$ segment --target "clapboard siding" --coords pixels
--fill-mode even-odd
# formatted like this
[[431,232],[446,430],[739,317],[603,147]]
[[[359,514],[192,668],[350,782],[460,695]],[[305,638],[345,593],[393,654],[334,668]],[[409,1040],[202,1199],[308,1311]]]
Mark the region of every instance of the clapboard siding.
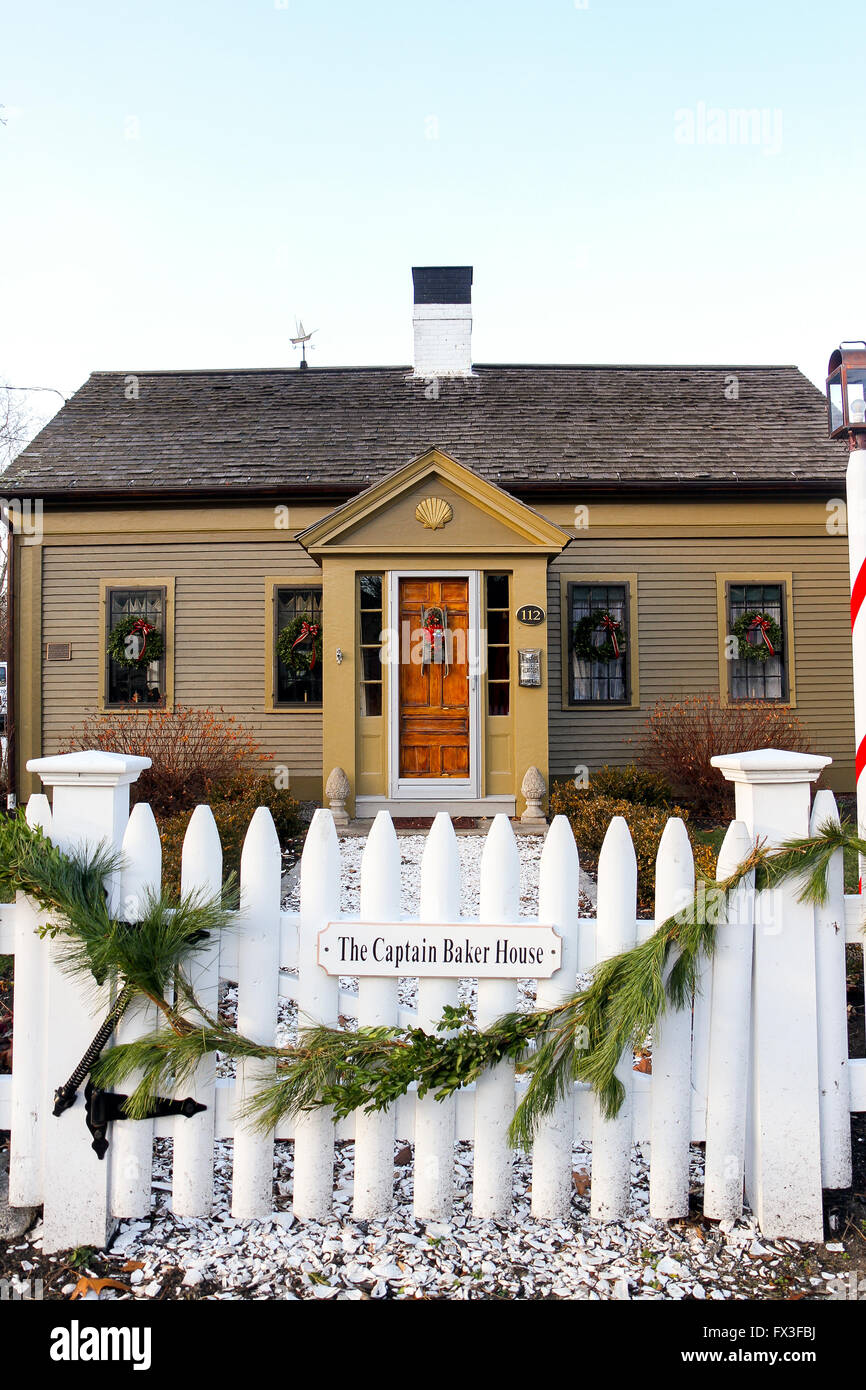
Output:
[[174,576],[175,702],[222,709],[250,727],[275,765],[286,765],[292,778],[320,778],[322,769],[322,713],[265,712],[265,632],[272,619],[265,592],[265,576],[295,575],[319,582],[322,571],[297,543],[288,541],[266,544],[217,542],[112,546],[104,545],[45,546],[43,574],[43,641],[71,641],[72,661],[43,664],[43,749],[46,754],[54,753],[98,703],[103,646],[100,630],[99,581]]
[[[569,776],[580,763],[594,769],[605,763],[623,764],[634,759],[649,709],[660,698],[676,698],[719,689],[716,574],[733,572],[758,579],[762,573],[791,572],[797,712],[807,727],[816,751],[834,757],[829,781],[840,790],[853,788],[853,706],[847,546],[844,537],[778,538],[759,541],[735,538],[618,540],[579,538],[550,566],[548,588],[549,633],[550,775]],[[560,589],[562,575],[616,575],[637,573],[637,594],[640,709],[562,708]]]

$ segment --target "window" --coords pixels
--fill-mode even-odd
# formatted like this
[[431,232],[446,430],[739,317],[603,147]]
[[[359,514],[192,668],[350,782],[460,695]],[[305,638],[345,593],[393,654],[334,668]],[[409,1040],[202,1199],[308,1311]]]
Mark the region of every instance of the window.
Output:
[[487,651],[487,683],[488,715],[493,716],[508,716],[510,706],[510,630],[509,575],[486,575]]
[[[629,704],[629,586],[625,583],[602,583],[568,584],[566,616],[570,657],[568,683],[570,704]],[[593,649],[599,649],[599,657],[595,658],[590,654]]]
[[[167,608],[165,587],[149,587],[119,587],[106,589],[106,639],[121,624],[129,628],[129,638],[141,651],[140,644],[143,640],[145,659],[147,655],[147,627],[151,627],[161,640],[161,653],[156,659],[129,666],[107,655],[107,706],[166,706],[166,618]],[[138,630],[130,623],[142,623]]]
[[320,708],[322,701],[323,662],[321,656],[322,630],[322,589],[299,586],[276,587],[275,596],[276,643],[282,634],[291,628],[291,634],[281,645],[290,658],[286,663],[276,651],[276,705],[297,708]]
[[754,657],[742,659],[737,656],[728,662],[730,700],[784,700],[788,699],[785,584],[781,583],[732,583],[727,584],[727,610],[728,632],[737,639],[737,650],[742,650],[743,641],[756,651]]
[[383,698],[381,652],[383,624],[383,583],[381,575],[363,574],[359,576],[360,648],[360,716],[373,717],[381,715]]

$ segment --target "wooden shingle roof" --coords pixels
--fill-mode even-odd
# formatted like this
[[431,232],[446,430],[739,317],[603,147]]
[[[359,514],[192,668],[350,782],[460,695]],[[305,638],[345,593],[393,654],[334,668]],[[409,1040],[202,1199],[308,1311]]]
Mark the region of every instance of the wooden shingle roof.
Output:
[[[403,367],[117,373],[94,373],[14,462],[2,478],[2,492],[73,496],[268,492],[351,495],[435,446],[489,480],[518,493],[592,487],[769,488],[843,484],[845,449],[827,440],[824,396],[794,367],[477,366],[471,378],[439,380],[438,391]],[[734,375],[738,380],[738,398],[728,399],[724,389]],[[131,377],[137,382],[138,399],[129,399]]]

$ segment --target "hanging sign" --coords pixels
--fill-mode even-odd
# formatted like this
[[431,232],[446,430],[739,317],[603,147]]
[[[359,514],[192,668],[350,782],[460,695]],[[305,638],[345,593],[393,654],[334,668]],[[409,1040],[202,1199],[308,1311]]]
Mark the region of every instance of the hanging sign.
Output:
[[470,922],[450,924],[353,922],[344,920],[328,923],[318,936],[318,964],[328,975],[503,978],[549,978],[561,965],[561,939],[553,927],[535,923],[493,925]]
[[516,611],[516,620],[522,624],[533,626],[542,624],[545,620],[545,610],[538,605],[529,604],[519,607]]

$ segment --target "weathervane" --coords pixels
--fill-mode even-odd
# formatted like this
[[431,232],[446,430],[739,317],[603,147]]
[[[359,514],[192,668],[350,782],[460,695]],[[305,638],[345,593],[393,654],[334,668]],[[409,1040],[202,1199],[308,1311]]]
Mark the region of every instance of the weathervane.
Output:
[[306,345],[317,330],[313,330],[308,333],[305,332],[303,324],[300,320],[296,320],[296,335],[289,340],[296,349],[300,345],[302,353],[302,360],[300,364],[300,370],[308,370],[308,364],[306,358]]

